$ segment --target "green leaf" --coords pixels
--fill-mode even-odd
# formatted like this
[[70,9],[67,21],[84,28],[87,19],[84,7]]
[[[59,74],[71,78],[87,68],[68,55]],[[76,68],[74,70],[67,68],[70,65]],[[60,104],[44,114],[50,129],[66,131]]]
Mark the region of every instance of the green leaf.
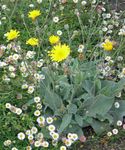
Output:
[[92,117],[96,117],[96,114],[104,116],[111,108],[113,104],[114,100],[114,98],[112,97],[108,97],[104,95],[101,94],[97,96],[96,95],[95,100],[93,100],[91,104],[87,110],[88,111],[87,115]]
[[118,82],[110,81],[108,81],[104,80],[106,81],[102,81],[102,88],[100,92],[101,93],[107,96],[115,96],[116,94],[117,93],[122,92],[120,91],[124,88],[125,84],[125,79],[124,78],[122,79]]
[[83,83],[83,87],[87,93],[88,92],[90,94],[94,94],[95,93],[94,89],[94,85],[92,81],[90,80],[85,80]]
[[118,102],[120,106],[119,108],[115,108],[115,106],[113,106],[110,112],[111,115],[113,116],[115,124],[118,120],[121,120],[122,122],[124,115],[125,117],[125,100],[121,100],[119,101]]
[[116,89],[116,83],[113,81],[109,81],[106,80],[102,81],[102,90],[101,88],[100,93],[106,96],[114,96],[115,92],[114,94],[114,90]]
[[51,90],[49,89],[47,89],[45,95],[44,99],[44,103],[48,105],[48,107],[50,107],[53,111],[57,111],[56,110],[61,108],[62,104],[63,106],[61,98],[55,93]]
[[83,117],[77,114],[75,116],[75,121],[76,121],[78,125],[82,127],[83,125]]
[[97,134],[99,135],[105,131],[106,128],[108,131],[109,125],[110,124],[103,122],[101,122],[95,119],[93,119],[93,121],[91,125],[94,130],[96,133]]
[[100,79],[95,79],[94,83],[95,85],[95,92],[98,93],[101,89],[101,83]]
[[70,124],[72,118],[72,114],[65,114],[62,119],[62,122],[59,129],[59,132],[63,132],[66,127]]
[[76,114],[77,110],[77,106],[74,104],[70,104],[68,107],[68,113]]
[[108,113],[103,116],[101,115],[97,115],[97,119],[101,121],[106,121],[106,119],[109,123],[110,124],[114,123],[113,122],[113,118],[112,115],[111,115]]
[[65,82],[60,81],[59,83],[60,89],[60,93],[63,98],[63,100],[67,100],[70,96],[72,88],[73,87],[69,84]]

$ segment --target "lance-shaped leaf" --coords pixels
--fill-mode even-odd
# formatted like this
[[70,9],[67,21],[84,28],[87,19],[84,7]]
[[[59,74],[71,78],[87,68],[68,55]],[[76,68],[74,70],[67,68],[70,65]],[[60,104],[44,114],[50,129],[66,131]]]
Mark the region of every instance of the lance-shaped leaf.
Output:
[[64,131],[66,128],[66,126],[67,128],[70,123],[72,118],[72,114],[65,114],[62,119],[62,122],[60,126],[59,131],[60,132]]

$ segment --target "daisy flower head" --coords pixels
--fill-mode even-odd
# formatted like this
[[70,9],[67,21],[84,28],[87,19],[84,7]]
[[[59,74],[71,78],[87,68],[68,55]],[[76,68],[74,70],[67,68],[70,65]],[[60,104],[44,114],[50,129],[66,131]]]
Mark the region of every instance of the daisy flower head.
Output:
[[59,36],[57,36],[53,35],[49,37],[49,41],[51,44],[55,44],[59,43],[60,39]]
[[112,51],[113,49],[113,42],[107,39],[106,39],[104,43],[102,43],[102,46],[104,50],[108,51]]
[[26,43],[27,44],[33,46],[38,46],[39,42],[37,38],[31,38],[27,40]]
[[118,129],[114,129],[113,128],[112,133],[116,135],[117,133],[118,135]]
[[71,51],[69,46],[65,44],[62,45],[60,44],[56,45],[55,45],[49,53],[48,55],[50,56],[52,61],[56,62],[60,62],[64,60],[69,56],[70,52]]
[[37,17],[41,15],[41,14],[40,10],[33,10],[28,13],[28,17],[30,18],[34,21]]
[[66,150],[67,149],[66,146],[62,146],[61,145],[60,150]]
[[6,36],[8,41],[13,40],[20,36],[20,32],[16,30],[11,29],[10,31],[6,33]]
[[19,132],[17,136],[19,140],[24,140],[25,138],[25,134],[22,132],[20,132],[20,134]]

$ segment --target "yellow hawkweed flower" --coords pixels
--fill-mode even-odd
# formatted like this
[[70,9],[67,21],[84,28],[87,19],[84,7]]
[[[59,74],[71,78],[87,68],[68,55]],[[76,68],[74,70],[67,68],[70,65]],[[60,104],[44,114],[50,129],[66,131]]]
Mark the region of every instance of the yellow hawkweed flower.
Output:
[[57,36],[53,35],[49,37],[49,42],[52,44],[57,44],[58,43],[60,39],[59,36]]
[[113,42],[107,39],[106,39],[104,43],[102,43],[102,48],[103,46],[104,50],[108,51],[112,51],[113,47]]
[[34,20],[39,16],[41,15],[40,10],[32,10],[34,11],[30,11],[28,14],[28,17],[32,19],[33,20]]
[[7,40],[10,40],[8,41],[15,39],[19,36],[20,36],[20,32],[16,30],[11,29],[10,31],[6,33]]
[[60,43],[59,45],[55,45],[51,51],[50,51],[48,55],[51,57],[52,61],[59,62],[65,59],[69,56],[71,49],[70,51],[70,47],[65,44],[61,45]]
[[27,44],[33,46],[37,46],[39,43],[38,39],[36,38],[31,38],[27,40],[26,43]]

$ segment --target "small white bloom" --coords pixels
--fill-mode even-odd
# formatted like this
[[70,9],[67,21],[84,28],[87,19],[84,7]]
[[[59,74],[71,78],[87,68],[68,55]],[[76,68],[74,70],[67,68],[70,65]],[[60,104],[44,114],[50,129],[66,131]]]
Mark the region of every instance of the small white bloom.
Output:
[[11,66],[9,66],[9,71],[13,72],[14,70],[15,72],[15,67]]
[[105,32],[109,29],[107,27],[103,27],[102,30],[104,32]]
[[25,68],[27,67],[23,66],[21,68],[20,66],[20,71],[24,73],[28,70]]
[[108,132],[107,135],[107,136],[111,137],[109,136],[112,136],[112,132]]
[[36,127],[32,127],[31,129],[31,133],[34,134],[35,134],[39,131],[38,130]]
[[28,85],[27,84],[23,84],[22,87],[22,89],[27,89],[28,87]]
[[17,75],[13,72],[11,72],[10,75],[11,78],[15,78],[16,76]]
[[86,1],[82,1],[81,3],[84,7],[87,3]]
[[108,25],[108,29],[113,29],[113,25]]
[[16,108],[16,114],[19,115],[23,112],[22,111],[20,108]]
[[24,140],[25,138],[25,134],[22,132],[20,132],[20,134],[19,132],[17,136],[19,140]]
[[37,63],[37,67],[39,68],[43,66],[43,62],[39,61]]
[[61,36],[62,35],[62,31],[60,30],[58,30],[57,33],[57,35]]
[[49,125],[48,128],[49,131],[55,131],[55,126],[53,125]]
[[38,110],[37,109],[34,113],[34,116],[40,116],[41,112]]
[[110,56],[106,56],[105,59],[106,61],[110,61],[111,59],[111,57]]
[[92,0],[92,4],[95,4],[96,2],[96,0]]
[[2,8],[4,10],[8,7],[6,5],[2,5],[1,9]]
[[83,49],[79,48],[78,49],[78,53],[82,53],[83,51]]
[[43,141],[42,144],[43,147],[48,147],[49,145],[50,144],[46,141]]
[[47,117],[46,120],[48,124],[51,124],[53,122],[53,118],[51,117]]
[[66,150],[67,149],[66,146],[62,146],[61,145],[60,150]]
[[40,97],[34,97],[34,102],[39,103],[40,101]]
[[4,141],[4,143],[5,146],[9,146],[13,143],[12,142],[11,140],[8,140]]
[[41,110],[42,108],[42,104],[41,103],[37,103],[36,108]]
[[119,108],[120,106],[119,102],[115,102],[114,106],[116,107],[114,108]]
[[114,135],[118,134],[118,129],[114,129],[112,130],[113,134],[116,134]]
[[32,150],[32,147],[31,146],[27,146],[26,149],[27,150]]
[[117,126],[122,126],[122,121],[118,120],[117,122]]
[[59,134],[58,133],[54,133],[53,132],[52,137],[54,140],[58,140],[59,136]]
[[106,18],[109,18],[107,19],[111,18],[111,14],[109,12],[107,15],[106,13]]
[[11,104],[10,103],[6,103],[5,107],[9,109],[11,108]]
[[45,75],[41,74],[40,73],[39,77],[42,81],[43,80],[45,79]]
[[29,4],[29,7],[33,8],[34,6],[34,4]]
[[118,61],[122,61],[123,59],[123,57],[122,56],[118,56],[117,59]]
[[45,118],[42,116],[41,116],[37,118],[37,122],[40,124],[44,124],[45,122]]
[[10,150],[19,150],[15,147],[14,147]]
[[35,141],[34,146],[36,147],[40,147],[41,146],[40,141]]
[[28,137],[29,140],[33,140],[33,138],[34,138],[32,134],[29,134]]
[[33,93],[35,89],[34,90],[34,86],[29,86],[28,89],[28,93],[31,94]]
[[68,139],[72,139],[73,138],[72,133],[68,133],[67,137]]
[[40,4],[42,3],[42,0],[37,0],[37,3]]
[[74,133],[72,134],[72,138],[74,141],[78,140],[78,135]]
[[65,144],[66,146],[70,147],[72,143],[73,142],[69,139],[66,139]]
[[59,17],[54,17],[53,20],[53,22],[57,23],[59,21]]
[[37,136],[38,139],[43,139],[44,135],[43,137],[43,133],[38,133]]
[[8,65],[4,62],[1,62],[0,60],[0,68],[7,66]]
[[14,54],[13,56],[13,60],[17,61],[19,59],[19,55],[18,54]]
[[74,3],[78,3],[78,0],[73,0]]
[[26,130],[25,134],[28,135],[30,135],[31,134],[31,130]]

